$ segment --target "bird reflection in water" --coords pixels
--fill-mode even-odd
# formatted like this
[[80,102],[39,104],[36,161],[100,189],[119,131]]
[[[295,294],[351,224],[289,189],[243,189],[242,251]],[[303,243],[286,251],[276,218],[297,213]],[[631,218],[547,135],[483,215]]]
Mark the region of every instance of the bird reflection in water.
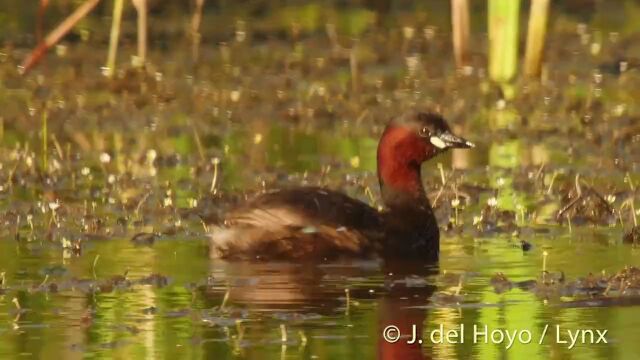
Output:
[[[427,313],[425,306],[436,289],[430,280],[438,273],[437,266],[420,263],[382,263],[376,261],[318,264],[227,262],[216,262],[212,270],[218,284],[207,295],[217,303],[224,292],[228,304],[278,318],[276,314],[296,314],[279,316],[285,320],[311,319],[316,322],[320,316],[335,319],[336,314],[354,312],[354,307],[348,303],[372,301],[377,303],[376,353],[379,359],[424,359],[429,357],[424,354],[422,343],[422,332]],[[395,342],[384,341],[383,329],[391,325],[396,326],[402,336]],[[362,335],[372,334],[369,329],[362,329]],[[264,328],[260,326],[260,331],[264,332]]]

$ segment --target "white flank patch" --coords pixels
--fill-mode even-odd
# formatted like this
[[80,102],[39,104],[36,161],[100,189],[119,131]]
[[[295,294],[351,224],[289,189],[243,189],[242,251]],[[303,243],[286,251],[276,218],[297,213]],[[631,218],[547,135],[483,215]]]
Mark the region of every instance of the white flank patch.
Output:
[[227,243],[237,238],[238,235],[236,230],[230,229],[223,227],[215,226],[210,233],[210,237],[212,241],[212,243],[219,247],[223,247],[227,245]]

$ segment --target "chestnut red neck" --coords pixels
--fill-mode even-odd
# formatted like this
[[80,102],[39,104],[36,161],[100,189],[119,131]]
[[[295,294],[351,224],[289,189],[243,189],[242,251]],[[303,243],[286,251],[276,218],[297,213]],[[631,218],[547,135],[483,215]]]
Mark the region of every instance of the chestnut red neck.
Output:
[[410,128],[392,124],[385,129],[378,146],[377,158],[378,166],[378,175],[383,199],[386,206],[390,208],[418,206],[423,207],[426,200],[421,177],[421,164],[432,156],[436,152],[430,144],[424,141]]

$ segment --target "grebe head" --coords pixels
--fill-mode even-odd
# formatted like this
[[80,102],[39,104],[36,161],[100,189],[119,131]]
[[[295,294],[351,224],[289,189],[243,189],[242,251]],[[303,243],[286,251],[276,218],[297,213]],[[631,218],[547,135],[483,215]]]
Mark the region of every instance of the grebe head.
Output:
[[384,199],[387,204],[398,194],[412,195],[411,197],[423,196],[424,192],[420,175],[420,168],[422,163],[451,148],[472,148],[474,144],[461,137],[454,135],[445,120],[437,113],[413,112],[394,119],[386,128],[379,142],[377,155],[378,165],[378,175]]

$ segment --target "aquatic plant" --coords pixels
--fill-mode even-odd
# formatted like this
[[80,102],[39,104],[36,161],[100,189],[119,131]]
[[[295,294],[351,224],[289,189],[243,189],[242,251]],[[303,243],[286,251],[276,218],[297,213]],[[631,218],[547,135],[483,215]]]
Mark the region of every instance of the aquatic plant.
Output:
[[47,35],[27,57],[20,66],[19,70],[21,74],[26,74],[41,60],[49,49],[56,44],[81,20],[92,10],[97,6],[100,0],[87,0],[52,31]]
[[531,0],[527,36],[526,49],[524,63],[524,75],[530,77],[535,77],[540,75],[542,58],[543,53],[549,7],[550,0]]
[[121,21],[124,4],[124,0],[114,0],[113,5],[112,21],[110,35],[108,52],[107,61],[103,73],[105,75],[108,77],[112,77],[114,75],[116,67],[116,58],[119,39],[120,35]]
[[457,68],[462,68],[469,60],[469,39],[470,35],[469,12],[469,5],[468,0],[451,0],[452,28],[452,36],[455,60]]
[[520,6],[520,0],[489,0],[488,5],[488,15],[489,49],[488,53],[489,59],[489,74],[492,80],[501,83],[509,82],[516,75],[518,59],[519,16]]

